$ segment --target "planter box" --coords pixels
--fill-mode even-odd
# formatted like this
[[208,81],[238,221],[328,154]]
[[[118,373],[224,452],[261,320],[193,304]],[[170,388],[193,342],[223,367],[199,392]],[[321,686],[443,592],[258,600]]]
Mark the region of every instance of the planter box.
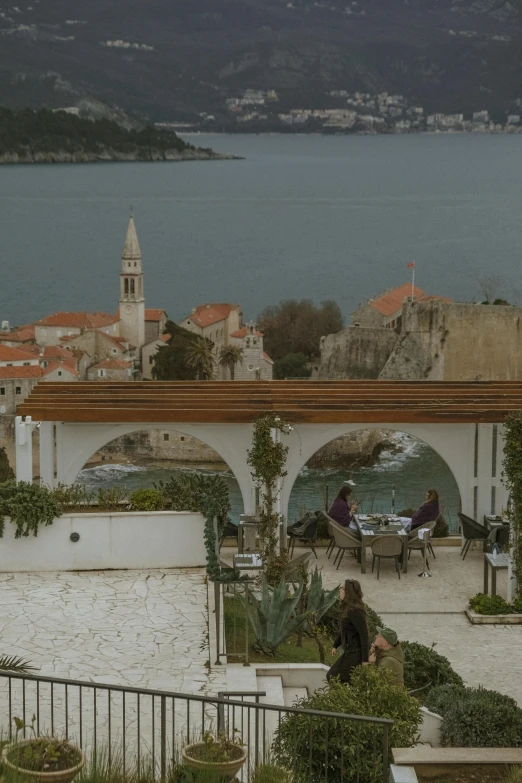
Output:
[[[80,513],[65,515],[55,519],[51,526],[39,528],[37,537],[14,539],[15,527],[6,519],[4,536],[0,541],[0,572],[66,571],[120,569],[147,569],[185,567],[203,567],[207,561],[203,535],[204,519],[200,513],[161,511],[157,512]],[[77,543],[70,540],[73,533],[80,535]]]
[[486,624],[509,625],[522,625],[522,614],[485,615],[477,613],[468,608],[464,611],[472,624]]

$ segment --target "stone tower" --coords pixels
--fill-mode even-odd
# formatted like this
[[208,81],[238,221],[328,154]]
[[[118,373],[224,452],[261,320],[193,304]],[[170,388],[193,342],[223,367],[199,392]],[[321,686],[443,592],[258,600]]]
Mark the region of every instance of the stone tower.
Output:
[[142,267],[142,258],[137,236],[134,219],[131,214],[122,256],[122,265],[120,277],[120,298],[119,302],[120,322],[120,335],[126,337],[132,344],[136,346],[138,355],[145,342],[145,309],[144,286]]

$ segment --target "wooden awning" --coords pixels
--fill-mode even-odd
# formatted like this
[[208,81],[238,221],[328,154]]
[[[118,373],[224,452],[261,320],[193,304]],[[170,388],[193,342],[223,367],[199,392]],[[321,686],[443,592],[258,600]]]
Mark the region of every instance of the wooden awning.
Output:
[[264,413],[275,412],[291,421],[305,423],[421,423],[478,422],[501,423],[510,412],[522,410],[522,382],[451,382],[347,381],[253,381],[105,382],[39,383],[28,397],[18,408],[18,414],[40,421],[75,422],[125,422],[164,423],[174,422],[247,423]]

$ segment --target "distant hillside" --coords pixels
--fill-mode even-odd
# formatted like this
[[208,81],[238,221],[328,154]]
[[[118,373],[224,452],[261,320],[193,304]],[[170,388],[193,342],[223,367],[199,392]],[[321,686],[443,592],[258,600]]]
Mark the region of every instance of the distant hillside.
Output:
[[178,160],[222,158],[210,150],[198,149],[184,142],[172,131],[157,129],[150,125],[139,129],[126,129],[115,122],[108,120],[89,121],[65,112],[45,109],[34,111],[27,109],[16,112],[0,107],[0,163],[53,162],[124,161]]
[[247,89],[276,91],[282,112],[291,107],[323,107],[329,90],[389,91],[421,103],[430,112],[470,112],[485,108],[496,114],[518,109],[515,102],[522,97],[522,0],[170,0],[134,0],[130,7],[127,0],[95,0],[72,6],[69,0],[26,0],[9,8],[4,3],[0,20],[0,105],[64,107],[92,97],[140,117],[155,121],[200,122],[202,112],[225,124],[229,118],[225,101]]

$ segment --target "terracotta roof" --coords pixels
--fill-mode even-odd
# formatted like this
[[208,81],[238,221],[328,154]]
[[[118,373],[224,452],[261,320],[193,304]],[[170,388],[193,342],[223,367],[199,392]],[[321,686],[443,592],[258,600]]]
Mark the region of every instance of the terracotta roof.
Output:
[[53,372],[54,370],[59,369],[70,373],[76,377],[79,377],[79,373],[76,368],[66,363],[58,362],[51,362],[47,367],[42,369],[41,373],[44,377]]
[[25,361],[32,360],[34,361],[35,357],[32,352],[23,351],[22,349],[12,347],[0,344],[0,361]]
[[119,320],[119,315],[115,316],[104,312],[89,313],[85,312],[62,312],[55,313],[36,322],[35,325],[40,326],[48,326],[78,328],[94,328],[96,329],[113,324]]
[[166,314],[165,310],[161,309],[145,309],[145,321],[160,321]]
[[41,370],[38,364],[34,366],[4,367],[0,367],[0,379],[14,379],[37,378],[41,378]]
[[[123,351],[135,349],[135,346],[130,343],[127,338],[123,337],[106,334],[105,332],[101,332],[95,328],[90,328],[85,330],[84,334],[90,332],[95,332],[99,334],[104,338],[116,345]],[[59,338],[61,342],[67,342],[75,340],[81,336],[76,334],[74,335],[65,335]],[[127,349],[124,344],[129,344]]]
[[[400,310],[405,298],[411,297],[412,291],[411,283],[406,283],[388,292],[378,298],[370,301],[369,304],[384,316],[390,316]],[[424,290],[414,287],[414,295],[417,299],[424,296]]]
[[23,342],[28,342],[34,340],[34,336],[35,332],[34,326],[29,326],[25,327],[20,327],[18,330],[11,332],[0,331],[0,341]]
[[274,362],[269,355],[265,352],[263,354],[264,359],[271,363],[272,364],[274,364]]
[[127,369],[133,367],[133,362],[119,359],[107,359],[96,364],[89,368],[89,371],[95,369]]
[[[242,338],[246,336],[249,332],[248,333],[248,328],[245,326],[230,334],[230,337],[237,338]],[[259,330],[255,330],[255,335],[258,336],[262,337],[263,333]]]
[[171,336],[170,334],[166,333],[161,335],[160,335],[159,339],[166,343],[167,343]]
[[214,303],[198,306],[185,320],[191,320],[197,325],[202,328],[226,319],[232,311],[236,310],[240,311],[240,306],[231,304],[221,303]]

